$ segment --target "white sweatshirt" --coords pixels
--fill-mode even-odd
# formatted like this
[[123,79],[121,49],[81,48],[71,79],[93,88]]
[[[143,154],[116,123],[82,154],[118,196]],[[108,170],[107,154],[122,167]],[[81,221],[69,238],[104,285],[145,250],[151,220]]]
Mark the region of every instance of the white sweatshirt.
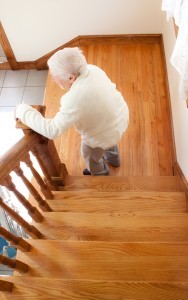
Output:
[[68,92],[62,96],[60,109],[53,119],[49,119],[45,118],[37,111],[27,104],[21,104],[17,106],[16,113],[16,117],[20,119],[25,124],[42,135],[50,139],[54,139],[75,124],[77,131],[81,134],[82,140],[85,144],[93,148],[98,147],[106,149],[117,144],[121,138],[127,127],[129,122],[129,111],[127,105],[120,92],[116,90],[116,85],[110,81],[105,72],[96,66],[88,65],[87,71],[84,71],[75,81]]

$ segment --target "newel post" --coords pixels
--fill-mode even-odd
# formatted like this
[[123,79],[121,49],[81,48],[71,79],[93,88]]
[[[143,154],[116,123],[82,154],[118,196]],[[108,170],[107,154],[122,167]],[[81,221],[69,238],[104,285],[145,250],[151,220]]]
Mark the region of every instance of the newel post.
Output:
[[[52,190],[58,190],[58,186],[62,186],[65,185],[65,181],[66,177],[68,174],[67,169],[65,164],[61,162],[56,148],[54,143],[53,140],[49,140],[45,137],[41,136],[40,142],[36,144],[35,149],[35,155],[37,152],[37,159],[39,159],[39,165],[41,160],[41,162],[42,162],[50,176],[53,182],[49,182],[49,180],[48,175],[44,174],[46,179],[47,183],[51,186]],[[23,131],[26,135],[31,133],[32,131],[30,128],[25,125],[19,120],[17,120],[16,124],[16,128],[19,128],[23,130]],[[45,112],[45,106],[33,105],[32,106],[32,107],[38,110],[43,116]],[[45,172],[43,169],[43,173]]]

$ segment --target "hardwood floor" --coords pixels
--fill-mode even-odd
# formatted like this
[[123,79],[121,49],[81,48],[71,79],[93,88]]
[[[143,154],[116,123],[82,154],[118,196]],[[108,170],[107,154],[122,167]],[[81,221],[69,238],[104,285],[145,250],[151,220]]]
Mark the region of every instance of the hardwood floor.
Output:
[[[175,160],[170,119],[170,111],[164,65],[160,43],[148,43],[93,45],[85,45],[81,47],[87,59],[88,63],[97,65],[102,68],[116,85],[118,90],[121,91],[130,109],[130,124],[119,145],[119,149],[121,157],[121,166],[118,168],[111,168],[111,174],[118,176],[166,176],[173,175],[172,167]],[[85,166],[80,154],[80,136],[73,127],[60,137],[54,140],[61,159],[66,165],[70,175],[82,175],[82,171]],[[64,91],[60,90],[51,80],[50,76],[48,76],[46,93],[45,98],[45,104],[47,107],[46,116],[52,118],[58,110],[60,98]]]

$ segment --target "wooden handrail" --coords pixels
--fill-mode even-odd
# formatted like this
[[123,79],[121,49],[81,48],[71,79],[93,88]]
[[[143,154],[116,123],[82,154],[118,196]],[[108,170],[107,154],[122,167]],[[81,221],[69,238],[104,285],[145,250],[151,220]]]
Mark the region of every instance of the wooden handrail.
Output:
[[[11,172],[15,172],[22,181],[43,211],[52,211],[46,200],[42,198],[36,187],[32,184],[25,175],[21,167],[20,162],[25,163],[30,169],[36,180],[36,184],[38,184],[44,196],[48,199],[53,199],[53,190],[59,190],[59,185],[64,185],[65,178],[68,173],[66,167],[61,162],[53,142],[25,127],[19,120],[16,125],[25,132],[25,136],[18,141],[0,160],[0,185],[4,186],[13,193],[21,204],[25,207],[29,214],[35,222],[42,222],[44,217],[40,210],[29,202],[16,186],[10,175]],[[24,220],[21,216],[5,203],[0,196],[0,207],[24,229],[31,238],[38,239],[43,238],[42,233],[35,227]],[[9,240],[11,244],[22,251],[30,251],[30,244],[20,237],[15,236],[2,227],[0,227],[0,235]],[[27,272],[28,266],[20,261],[11,259],[0,255],[0,263],[4,264],[21,272]],[[34,154],[44,175],[44,179],[40,176],[32,162],[29,154],[30,152]],[[10,286],[6,288],[10,290]]]
[[[52,177],[60,177],[59,181],[61,181],[61,185],[64,185],[65,178],[61,175],[64,174],[65,176],[68,174],[65,165],[61,163],[59,158],[55,147],[53,141],[49,140],[32,131],[23,137],[3,155],[0,160],[0,182],[5,179],[10,172],[15,169],[17,165],[20,161],[24,161],[24,158],[29,151],[37,151],[38,156],[45,165],[48,173]],[[55,190],[57,187],[54,182],[50,182],[55,186]],[[64,169],[64,172],[62,172],[62,165]]]
[[0,158],[0,183],[4,180],[11,171],[15,169],[18,163],[24,159],[25,154],[35,147],[36,144],[40,142],[41,136],[36,133],[33,132],[32,134],[24,136]]
[[[25,136],[23,137],[0,158],[0,185],[4,186],[14,193],[14,194],[21,203],[28,211],[29,214],[35,222],[43,222],[43,217],[39,210],[28,201],[22,194],[12,181],[10,174],[13,171],[19,176],[27,188],[39,205],[42,211],[52,211],[47,202],[43,199],[34,186],[27,178],[20,166],[20,162],[24,162],[29,167],[35,178],[36,182],[47,199],[53,199],[53,190],[59,190],[59,185],[64,185],[65,177],[67,175],[67,171],[65,165],[61,163],[57,152],[53,142],[33,131],[18,120],[17,119],[16,127],[21,129],[25,132]],[[32,152],[36,157],[44,176],[44,181],[33,165],[32,161],[30,159],[29,152]],[[38,106],[38,111],[44,111],[44,106]]]

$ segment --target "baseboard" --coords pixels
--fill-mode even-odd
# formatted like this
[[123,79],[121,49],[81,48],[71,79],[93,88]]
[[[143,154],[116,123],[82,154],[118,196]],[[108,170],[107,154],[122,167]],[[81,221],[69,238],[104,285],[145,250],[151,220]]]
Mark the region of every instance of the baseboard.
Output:
[[11,70],[11,68],[8,62],[3,62],[5,63],[1,63],[0,66],[0,70]]
[[180,166],[179,166],[178,162],[175,162],[174,167],[174,171],[175,175],[179,177],[180,186],[180,190],[184,192],[185,192],[187,203],[187,209],[188,207],[188,182],[183,173]]
[[166,59],[164,45],[163,37],[161,34],[160,45],[161,53],[163,61],[164,70],[165,78],[165,93],[167,100],[168,104],[168,108],[170,120],[171,133],[172,139],[172,156],[173,154],[172,161],[172,166],[174,167],[175,163],[176,165],[177,159],[176,151],[175,140],[174,129],[173,122],[172,111],[172,107],[170,97],[170,92],[169,85],[168,74],[167,70]]
[[[19,70],[24,69],[31,69],[44,70],[48,69],[47,62],[50,57],[57,51],[62,49],[66,47],[77,47],[86,45],[97,44],[128,44],[133,43],[131,44],[140,43],[160,43],[162,34],[117,34],[115,35],[95,35],[79,36],[71,40],[67,43],[57,48],[49,53],[34,61],[30,61],[16,62],[17,66]],[[1,70],[1,66],[0,64],[0,68]]]
[[162,34],[117,34],[115,35],[95,35],[79,36],[79,44],[80,46],[84,45],[107,44],[127,44],[146,43],[150,43],[148,44],[155,43],[160,43],[161,35]]

